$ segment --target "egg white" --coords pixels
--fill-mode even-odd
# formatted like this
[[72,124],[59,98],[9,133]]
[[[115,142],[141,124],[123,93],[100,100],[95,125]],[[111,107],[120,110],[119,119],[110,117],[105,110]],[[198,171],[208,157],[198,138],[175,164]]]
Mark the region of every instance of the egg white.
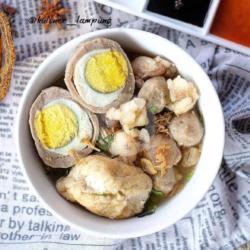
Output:
[[88,104],[95,107],[104,107],[108,105],[118,98],[118,97],[122,91],[123,88],[111,93],[101,93],[96,91],[89,86],[85,77],[85,68],[89,59],[97,54],[105,52],[111,51],[111,49],[97,49],[92,51],[85,54],[76,64],[74,72],[74,82],[77,90],[82,99]]
[[49,107],[53,105],[58,104],[64,105],[68,108],[76,115],[78,124],[78,131],[77,136],[74,137],[69,143],[62,147],[54,149],[46,148],[46,150],[66,156],[69,155],[69,151],[74,149],[75,150],[79,151],[84,149],[87,146],[80,141],[84,138],[92,138],[93,131],[93,127],[89,117],[87,113],[76,103],[70,100],[61,98],[62,99],[57,99],[50,102],[46,105],[43,107],[45,108]]

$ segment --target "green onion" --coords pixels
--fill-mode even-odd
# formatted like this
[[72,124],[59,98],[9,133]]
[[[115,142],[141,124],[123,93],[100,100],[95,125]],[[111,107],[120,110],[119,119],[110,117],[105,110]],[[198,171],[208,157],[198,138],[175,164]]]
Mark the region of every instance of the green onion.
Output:
[[158,206],[156,205],[150,205],[152,206],[148,206],[148,208],[144,209],[142,213],[138,214],[137,217],[142,217],[153,214],[156,210]]
[[152,194],[158,197],[163,197],[166,195],[161,191],[159,191],[153,188],[151,192]]
[[189,181],[192,177],[194,173],[194,170],[190,171],[186,176],[186,181]]
[[150,108],[150,110],[152,114],[156,114],[158,112],[158,108],[156,106],[152,105]]
[[108,152],[112,142],[113,142],[114,138],[114,137],[113,133],[112,135],[109,135],[105,137],[99,137],[98,141],[97,142],[97,146],[101,151]]

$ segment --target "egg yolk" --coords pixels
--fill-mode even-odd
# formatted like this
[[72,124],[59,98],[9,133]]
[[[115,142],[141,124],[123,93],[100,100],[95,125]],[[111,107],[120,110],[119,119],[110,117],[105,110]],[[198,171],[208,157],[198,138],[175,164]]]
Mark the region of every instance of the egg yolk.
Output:
[[94,56],[89,59],[86,65],[85,72],[85,76],[88,83],[93,89],[99,92],[104,93],[108,93],[113,92],[119,89],[125,85],[126,80],[128,73],[128,68],[126,60],[123,55],[123,54],[117,51],[107,51],[98,54]]
[[74,112],[69,108],[62,104],[55,104],[43,109],[43,110],[37,112],[35,118],[35,129],[37,136],[42,144],[47,148],[54,149],[62,147],[69,143],[78,133],[78,121],[76,116]]

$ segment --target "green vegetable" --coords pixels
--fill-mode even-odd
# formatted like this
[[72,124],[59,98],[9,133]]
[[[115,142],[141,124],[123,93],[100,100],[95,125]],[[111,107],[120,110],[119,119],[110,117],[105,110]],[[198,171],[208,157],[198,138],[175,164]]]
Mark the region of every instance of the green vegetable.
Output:
[[158,108],[156,106],[152,105],[150,108],[150,110],[152,114],[156,114],[158,112]]
[[112,142],[113,142],[114,138],[114,137],[113,133],[112,135],[109,135],[105,137],[99,137],[99,138],[97,142],[97,147],[101,150],[105,152],[108,152]]
[[161,191],[159,191],[153,188],[151,192],[152,194],[160,198],[165,196],[165,194]]
[[148,207],[146,209],[144,208],[143,212],[137,215],[137,217],[140,217],[138,218],[153,214],[156,210],[158,206],[156,205],[150,204],[152,205],[148,205]]
[[186,176],[186,181],[189,181],[192,177],[194,173],[194,170],[190,171]]

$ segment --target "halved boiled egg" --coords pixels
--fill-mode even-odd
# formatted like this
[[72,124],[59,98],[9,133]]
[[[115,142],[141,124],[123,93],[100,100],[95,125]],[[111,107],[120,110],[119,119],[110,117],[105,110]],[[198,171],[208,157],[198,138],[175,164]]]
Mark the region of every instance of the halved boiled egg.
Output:
[[30,119],[29,121],[32,135],[39,155],[47,166],[58,168],[66,168],[72,166],[74,163],[73,155],[77,154],[81,157],[90,154],[92,150],[89,145],[94,145],[99,133],[99,126],[97,117],[93,114],[83,108],[71,98],[69,92],[61,88],[55,87],[51,87],[42,91],[33,104],[30,111]]
[[116,107],[127,101],[133,96],[135,81],[131,65],[125,53],[119,44],[112,40],[104,38],[98,38],[82,43],[77,49],[72,57],[68,62],[65,75],[65,82],[73,98],[77,100],[81,104],[93,112],[98,113],[104,113],[111,107]]

